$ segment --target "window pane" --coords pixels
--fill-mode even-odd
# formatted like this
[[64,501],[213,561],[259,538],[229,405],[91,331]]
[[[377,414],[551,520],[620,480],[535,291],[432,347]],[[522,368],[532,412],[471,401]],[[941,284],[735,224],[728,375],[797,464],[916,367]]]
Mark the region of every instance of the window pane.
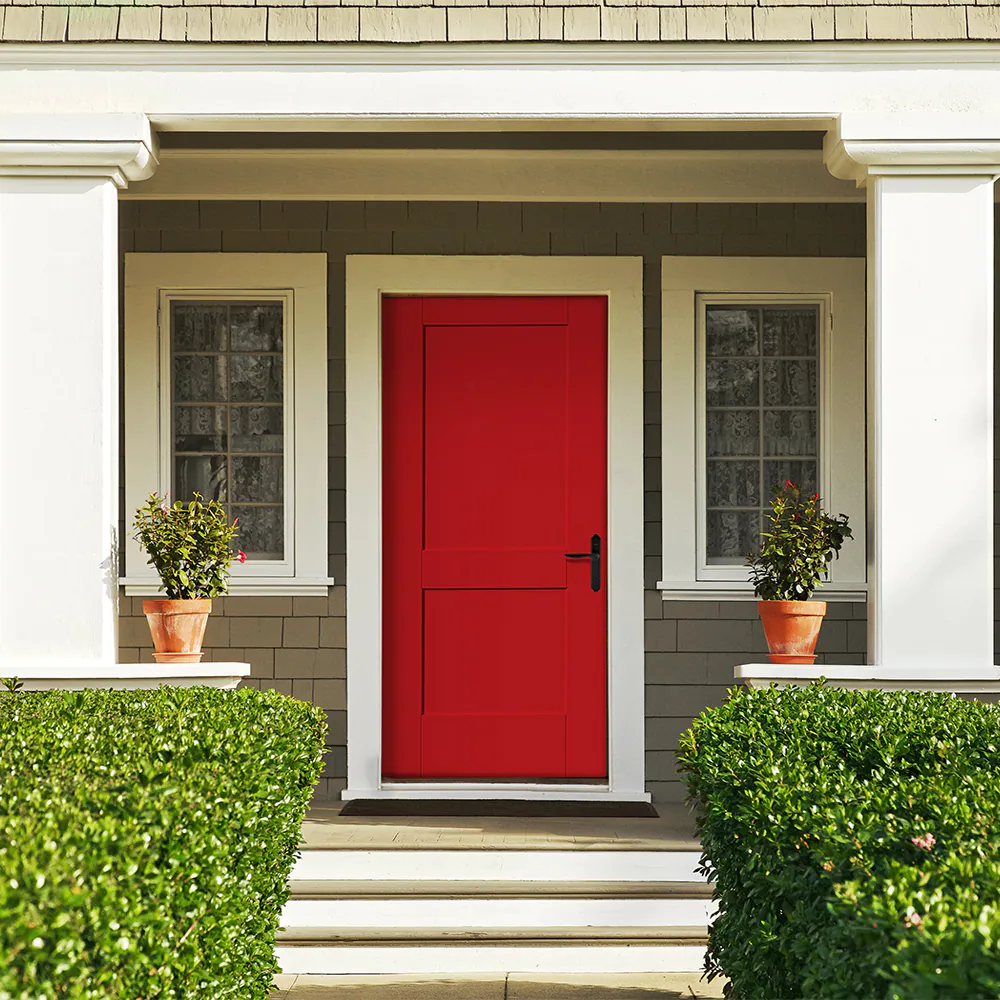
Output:
[[231,382],[232,400],[237,401],[260,402],[282,402],[282,358],[278,355],[257,355],[235,354],[231,356]]
[[282,352],[282,304],[273,303],[233,304],[231,312],[231,351],[249,351]]
[[763,361],[764,402],[768,405],[785,406],[815,406],[817,402],[817,369],[816,362],[811,360],[768,360]]
[[195,491],[231,506],[228,516],[241,518],[237,545],[253,559],[284,559],[283,360],[283,304],[279,302],[172,301],[171,306],[173,484],[172,497],[187,501]]
[[765,410],[763,414],[764,432],[764,455],[789,456],[815,455],[818,441],[817,424],[817,412],[813,410]]
[[182,456],[175,459],[174,497],[186,501],[190,499],[195,492],[200,493],[205,500],[214,499],[224,503],[227,498],[227,471],[226,456]]
[[176,452],[225,452],[227,445],[227,408],[223,406],[207,406],[177,405],[174,411],[174,448]]
[[760,513],[756,511],[709,511],[707,519],[707,555],[709,564],[743,564],[748,554],[757,549],[759,542],[759,529]]
[[817,306],[803,307],[770,308],[763,310],[763,353],[767,356],[815,357],[818,353],[817,348],[819,313]]
[[283,498],[283,460],[279,457],[263,456],[235,455],[231,458],[232,468],[231,494],[234,502],[280,502]]
[[728,360],[712,359],[707,362],[706,371],[706,397],[708,406],[758,406],[760,397],[760,362],[756,360]]
[[228,395],[226,382],[227,360],[224,355],[180,355],[173,358],[173,380],[175,401],[197,401],[214,402],[226,400]]
[[759,454],[760,446],[760,416],[758,410],[709,410],[707,414],[706,435],[707,456],[755,456]]
[[215,352],[227,350],[227,306],[219,304],[214,306],[206,304],[174,302],[171,307],[172,317],[172,330],[174,350],[178,352]]
[[760,487],[760,470],[758,461],[708,461],[707,502],[709,507],[757,507],[761,506]]
[[706,560],[709,565],[741,565],[759,543],[760,526],[765,520],[775,488],[790,479],[808,493],[819,491],[819,404],[820,306],[813,303],[747,305],[737,303],[705,306],[705,474]]
[[274,560],[283,558],[284,544],[284,508],[280,506],[233,506],[232,515],[239,518],[239,534],[236,539],[239,546],[250,558]]
[[708,357],[755,357],[759,355],[759,310],[726,306],[708,306],[706,313],[706,353]]
[[765,487],[765,499],[769,506],[769,500],[773,497],[775,488],[781,487],[786,481],[790,480],[801,488],[803,492],[810,494],[818,491],[817,472],[817,461],[766,461],[764,465]]
[[230,407],[230,437],[232,452],[274,452],[278,454],[283,453],[283,408],[279,405],[263,406],[244,405]]

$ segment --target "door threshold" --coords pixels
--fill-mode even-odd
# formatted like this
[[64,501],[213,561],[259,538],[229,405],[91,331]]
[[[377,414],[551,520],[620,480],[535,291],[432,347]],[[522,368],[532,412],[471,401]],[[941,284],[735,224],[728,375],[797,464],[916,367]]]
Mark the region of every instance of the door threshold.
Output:
[[519,799],[356,798],[345,802],[340,812],[341,816],[430,817],[481,817],[548,818],[658,818],[658,814],[651,803],[639,801],[619,801]]

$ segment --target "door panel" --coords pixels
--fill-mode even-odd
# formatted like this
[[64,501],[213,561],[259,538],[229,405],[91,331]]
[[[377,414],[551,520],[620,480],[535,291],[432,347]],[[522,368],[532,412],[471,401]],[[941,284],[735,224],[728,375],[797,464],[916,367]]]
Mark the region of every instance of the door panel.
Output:
[[606,555],[607,300],[599,298],[385,298],[383,310],[383,770],[385,777],[495,779],[580,777],[601,778],[607,775],[607,565],[601,565],[600,590],[592,590],[589,560],[567,560],[568,552],[588,552],[592,534],[600,535]]

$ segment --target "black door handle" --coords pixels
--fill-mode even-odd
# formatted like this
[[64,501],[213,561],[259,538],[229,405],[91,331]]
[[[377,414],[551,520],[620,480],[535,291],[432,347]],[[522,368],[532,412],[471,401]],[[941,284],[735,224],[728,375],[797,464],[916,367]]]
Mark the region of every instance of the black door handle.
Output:
[[597,593],[600,589],[601,583],[601,538],[598,533],[591,536],[591,551],[587,553],[565,553],[567,559],[589,559],[591,563],[591,590]]

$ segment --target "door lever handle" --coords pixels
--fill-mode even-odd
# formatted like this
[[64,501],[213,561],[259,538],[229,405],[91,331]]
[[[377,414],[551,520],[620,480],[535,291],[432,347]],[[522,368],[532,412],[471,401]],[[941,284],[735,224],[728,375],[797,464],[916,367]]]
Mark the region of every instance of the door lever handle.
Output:
[[584,553],[566,553],[565,557],[569,559],[589,559],[591,563],[591,590],[598,593],[601,585],[601,538],[598,533],[591,536],[591,551]]

